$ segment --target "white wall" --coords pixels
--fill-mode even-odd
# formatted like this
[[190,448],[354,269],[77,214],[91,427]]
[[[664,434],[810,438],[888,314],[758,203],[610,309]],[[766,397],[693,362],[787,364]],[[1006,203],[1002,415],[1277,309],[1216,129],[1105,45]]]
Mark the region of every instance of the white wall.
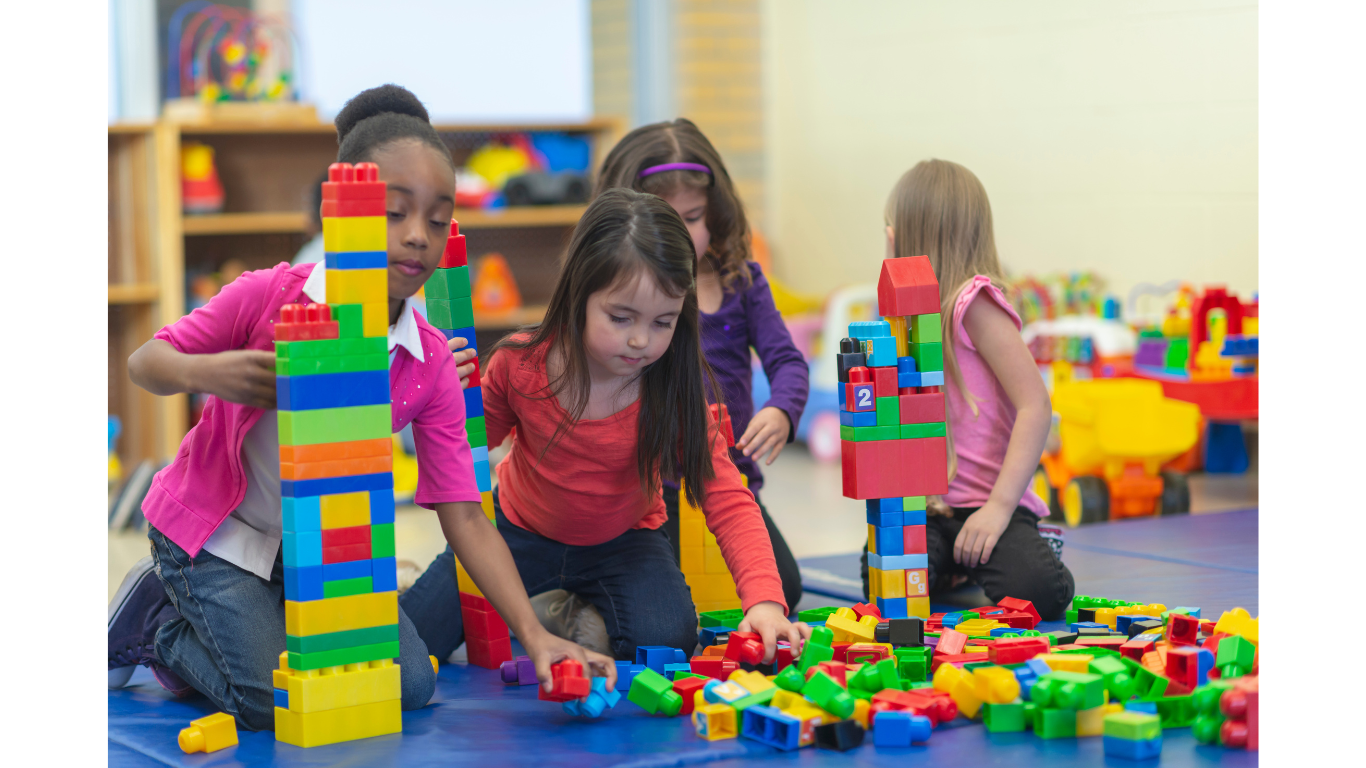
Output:
[[898,176],[921,159],[936,157],[961,162],[981,178],[992,201],[999,253],[1008,271],[1041,275],[1064,270],[1095,269],[1122,298],[1132,284],[1177,279],[1223,282],[1243,294],[1258,288],[1257,3],[1205,0],[1065,0],[954,2],[766,0],[764,7],[769,221],[777,272],[797,288],[822,294],[839,284],[873,281],[883,254],[882,210]]

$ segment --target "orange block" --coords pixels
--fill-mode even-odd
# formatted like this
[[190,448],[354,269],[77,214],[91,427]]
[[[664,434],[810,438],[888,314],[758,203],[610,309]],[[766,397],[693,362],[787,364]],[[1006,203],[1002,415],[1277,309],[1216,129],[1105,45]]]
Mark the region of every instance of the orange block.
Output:
[[280,463],[281,480],[304,480],[392,472],[392,455],[303,463]]
[[392,438],[375,438],[375,439],[307,445],[280,445],[280,462],[290,464],[299,464],[383,456],[392,456],[393,446]]

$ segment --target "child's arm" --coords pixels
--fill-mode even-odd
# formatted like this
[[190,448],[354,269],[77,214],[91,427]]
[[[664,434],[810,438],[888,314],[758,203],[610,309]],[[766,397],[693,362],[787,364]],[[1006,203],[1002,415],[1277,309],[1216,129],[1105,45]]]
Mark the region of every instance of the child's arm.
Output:
[[615,688],[616,668],[613,659],[587,650],[571,641],[554,636],[544,629],[536,617],[513,559],[504,539],[488,521],[478,502],[436,503],[436,511],[446,538],[460,562],[521,643],[535,663],[538,678],[548,692],[551,685],[550,665],[570,657],[607,679],[608,690]]
[[987,561],[1024,493],[1041,457],[1051,422],[1051,403],[1038,369],[1012,318],[991,300],[973,300],[965,310],[963,326],[972,342],[1001,384],[1017,412],[1015,421],[1002,467],[987,503],[966,520],[954,545],[954,560],[971,568]]
[[776,308],[767,279],[758,265],[751,265],[753,282],[743,297],[750,343],[758,354],[771,387],[770,399],[756,413],[735,443],[745,456],[761,457],[767,454],[766,464],[771,465],[787,443],[795,439],[795,427],[799,423],[809,392],[809,369]]

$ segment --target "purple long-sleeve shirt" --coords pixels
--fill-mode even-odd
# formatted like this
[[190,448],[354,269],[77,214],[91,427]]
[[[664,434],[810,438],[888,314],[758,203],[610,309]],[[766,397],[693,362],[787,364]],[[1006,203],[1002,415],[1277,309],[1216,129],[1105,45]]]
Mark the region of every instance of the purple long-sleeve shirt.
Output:
[[[771,387],[770,397],[763,407],[776,407],[785,412],[791,421],[788,440],[792,442],[808,397],[808,365],[795,345],[774,303],[768,281],[757,263],[747,262],[753,282],[746,289],[724,292],[720,307],[713,313],[701,313],[701,330],[703,353],[715,376],[731,419],[734,436],[738,441],[754,415],[750,348],[757,352]],[[737,467],[748,479],[750,489],[756,490],[762,487],[763,477],[757,461],[732,448],[731,455]]]

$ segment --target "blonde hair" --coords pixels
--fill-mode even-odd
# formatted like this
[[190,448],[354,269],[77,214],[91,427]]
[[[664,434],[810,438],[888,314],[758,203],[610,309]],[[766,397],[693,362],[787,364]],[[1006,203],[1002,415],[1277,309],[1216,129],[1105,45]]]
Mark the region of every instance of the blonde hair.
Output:
[[[986,275],[997,288],[1005,288],[995,244],[990,203],[981,181],[964,166],[945,160],[932,159],[922,161],[902,175],[889,196],[884,214],[886,222],[893,230],[893,253],[896,258],[927,255],[939,282],[943,341],[943,357],[947,384],[961,391],[975,418],[979,413],[975,397],[967,388],[954,352],[955,325],[952,321],[952,312],[959,293],[975,275]],[[956,474],[957,463],[950,430],[949,437],[949,479]]]

